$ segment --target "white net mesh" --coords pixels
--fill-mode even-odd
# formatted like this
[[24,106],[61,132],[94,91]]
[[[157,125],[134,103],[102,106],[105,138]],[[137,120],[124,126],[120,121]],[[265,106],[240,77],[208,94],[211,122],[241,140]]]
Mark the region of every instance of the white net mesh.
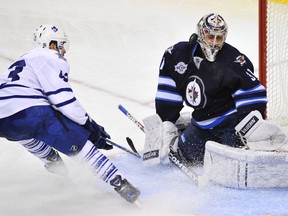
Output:
[[286,81],[288,77],[288,0],[268,0],[267,3],[267,77],[268,103],[268,109],[267,113],[268,119],[271,119],[283,125],[288,125],[288,86],[286,85]]

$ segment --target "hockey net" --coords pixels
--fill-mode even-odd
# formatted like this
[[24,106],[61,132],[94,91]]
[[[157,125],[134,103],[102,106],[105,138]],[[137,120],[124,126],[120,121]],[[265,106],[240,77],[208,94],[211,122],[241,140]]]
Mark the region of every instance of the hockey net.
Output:
[[267,87],[268,102],[267,117],[268,120],[272,120],[284,126],[288,126],[288,87],[286,83],[288,78],[288,0],[259,0],[259,78],[262,84]]

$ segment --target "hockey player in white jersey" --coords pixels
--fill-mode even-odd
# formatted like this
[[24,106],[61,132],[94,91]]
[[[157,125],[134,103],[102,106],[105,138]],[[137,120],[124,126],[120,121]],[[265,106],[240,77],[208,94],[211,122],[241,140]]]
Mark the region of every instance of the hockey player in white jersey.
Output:
[[69,47],[68,37],[62,29],[52,25],[41,25],[34,33],[34,41],[37,46],[29,52],[23,55],[11,65],[0,79],[0,136],[12,141],[16,141],[20,143],[30,152],[39,158],[45,163],[45,167],[52,172],[58,171],[54,169],[58,165],[65,166],[57,151],[74,158],[79,158],[87,162],[102,180],[111,184],[120,195],[129,202],[135,202],[140,195],[140,191],[129,183],[126,179],[123,179],[116,166],[103,154],[97,149],[103,149],[107,150],[112,149],[111,145],[107,144],[106,139],[110,139],[110,135],[87,114],[76,98],[68,81],[69,65],[64,56]]

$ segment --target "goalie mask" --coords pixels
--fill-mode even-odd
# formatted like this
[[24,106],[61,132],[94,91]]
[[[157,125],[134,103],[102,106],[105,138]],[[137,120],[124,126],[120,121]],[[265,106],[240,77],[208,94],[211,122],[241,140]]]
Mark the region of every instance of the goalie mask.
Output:
[[227,24],[221,16],[215,13],[211,13],[201,18],[197,25],[198,37],[198,41],[207,60],[211,62],[214,62],[219,51],[223,46],[227,36],[228,28]]
[[42,25],[37,28],[34,32],[33,35],[33,39],[36,46],[39,46],[43,48],[47,48],[49,49],[50,42],[53,41],[57,42],[57,47],[60,51],[64,46],[64,49],[67,51],[69,48],[69,43],[68,38],[65,32],[61,29],[53,25],[51,25],[45,24],[47,25]]

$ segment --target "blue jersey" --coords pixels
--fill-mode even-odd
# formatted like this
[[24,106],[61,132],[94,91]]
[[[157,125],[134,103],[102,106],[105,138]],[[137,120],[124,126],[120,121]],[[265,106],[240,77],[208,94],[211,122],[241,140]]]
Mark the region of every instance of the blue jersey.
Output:
[[198,42],[180,42],[166,50],[161,62],[156,99],[156,111],[163,121],[170,121],[174,122],[177,120],[185,102],[187,106],[193,108],[193,122],[200,127],[206,129],[215,127],[231,114],[237,113],[240,120],[253,110],[259,110],[264,117],[267,101],[266,90],[255,76],[253,65],[247,57],[232,46],[226,43],[219,52],[214,62],[209,62],[203,55],[202,51]]

